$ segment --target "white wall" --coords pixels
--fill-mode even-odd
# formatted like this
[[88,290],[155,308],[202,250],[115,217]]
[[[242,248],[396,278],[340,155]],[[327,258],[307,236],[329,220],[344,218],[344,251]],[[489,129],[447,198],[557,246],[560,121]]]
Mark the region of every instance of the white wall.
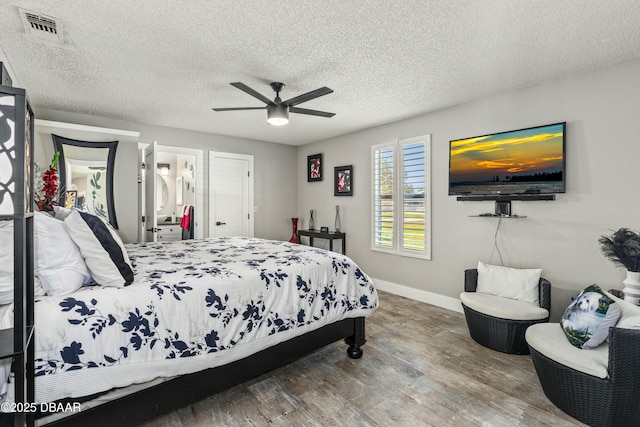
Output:
[[[463,269],[474,267],[478,260],[499,264],[500,260],[493,248],[497,219],[468,217],[474,214],[493,211],[493,202],[458,202],[454,196],[448,196],[448,146],[449,140],[563,121],[567,122],[566,194],[558,195],[555,201],[513,201],[512,212],[528,218],[503,220],[498,239],[505,265],[517,267],[542,267],[544,276],[552,282],[552,320],[559,319],[575,291],[596,282],[604,288],[621,288],[625,273],[615,267],[600,254],[597,237],[620,227],[640,228],[640,59],[626,63],[488,98],[300,147],[298,154],[298,215],[308,224],[309,209],[317,210],[316,225],[332,225],[336,203],[341,206],[342,229],[347,233],[348,254],[372,277],[419,290],[456,298],[463,289]],[[428,261],[379,253],[370,250],[370,145],[427,133],[432,134],[432,260]],[[354,197],[333,197],[333,167],[354,164]],[[323,152],[324,181],[306,183],[306,156]]]
[[[269,239],[288,240],[291,235],[291,217],[295,216],[297,204],[296,159],[297,147],[233,137],[138,123],[47,109],[35,108],[35,117],[41,119],[140,132],[140,142],[147,143],[157,141],[158,145],[186,147],[205,150],[204,219],[203,230],[208,230],[208,206],[207,151],[219,151],[255,155],[255,202],[256,210],[254,220],[255,236]],[[120,234],[125,242],[133,242],[138,240],[138,198],[137,185],[138,168],[137,164],[138,148],[136,143],[120,143],[117,150],[114,177],[114,193],[116,212]],[[53,153],[52,145],[45,147],[36,147],[36,160],[45,164],[49,162]],[[51,142],[40,142],[45,145]]]
[[184,205],[196,205],[196,199],[195,195],[196,187],[196,161],[195,156],[189,155],[177,155],[177,165],[178,177],[183,177],[183,183],[182,204],[177,206],[177,212],[178,216],[181,216]]

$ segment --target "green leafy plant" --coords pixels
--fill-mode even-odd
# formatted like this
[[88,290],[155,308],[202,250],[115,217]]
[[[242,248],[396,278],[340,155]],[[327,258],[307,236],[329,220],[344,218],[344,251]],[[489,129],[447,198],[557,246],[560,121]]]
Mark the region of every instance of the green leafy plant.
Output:
[[627,228],[621,228],[609,236],[601,236],[598,241],[600,245],[601,250],[605,257],[617,265],[625,268],[629,271],[636,272],[640,272],[640,234]]

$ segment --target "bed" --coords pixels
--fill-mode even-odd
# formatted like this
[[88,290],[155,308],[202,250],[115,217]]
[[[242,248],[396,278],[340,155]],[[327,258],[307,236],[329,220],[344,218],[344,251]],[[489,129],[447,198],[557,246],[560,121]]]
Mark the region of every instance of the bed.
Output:
[[[194,401],[274,368],[339,339],[347,339],[349,357],[360,358],[364,341],[364,319],[376,309],[379,300],[372,282],[351,259],[341,254],[286,242],[240,237],[225,238],[125,245],[133,269],[133,282],[126,287],[86,285],[69,294],[36,297],[35,384],[35,403],[62,402],[66,404],[95,398],[109,391],[136,388],[137,392],[60,419],[61,414],[45,417],[43,421],[68,425],[96,425],[133,424]],[[38,240],[39,215],[36,219],[36,248]]]

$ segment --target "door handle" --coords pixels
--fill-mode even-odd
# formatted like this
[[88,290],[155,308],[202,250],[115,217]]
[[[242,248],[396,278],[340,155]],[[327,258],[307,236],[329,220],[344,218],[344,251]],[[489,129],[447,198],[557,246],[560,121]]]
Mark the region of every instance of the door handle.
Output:
[[157,228],[150,228],[146,229],[146,231],[155,232],[157,232]]
[[217,221],[215,225],[217,226],[226,225],[226,223],[224,222]]

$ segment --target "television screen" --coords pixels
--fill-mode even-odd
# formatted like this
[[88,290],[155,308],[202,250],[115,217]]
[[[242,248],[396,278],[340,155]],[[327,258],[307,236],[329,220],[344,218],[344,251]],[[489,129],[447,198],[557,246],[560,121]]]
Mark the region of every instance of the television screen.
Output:
[[449,195],[492,195],[565,193],[565,122],[559,123],[450,141]]

